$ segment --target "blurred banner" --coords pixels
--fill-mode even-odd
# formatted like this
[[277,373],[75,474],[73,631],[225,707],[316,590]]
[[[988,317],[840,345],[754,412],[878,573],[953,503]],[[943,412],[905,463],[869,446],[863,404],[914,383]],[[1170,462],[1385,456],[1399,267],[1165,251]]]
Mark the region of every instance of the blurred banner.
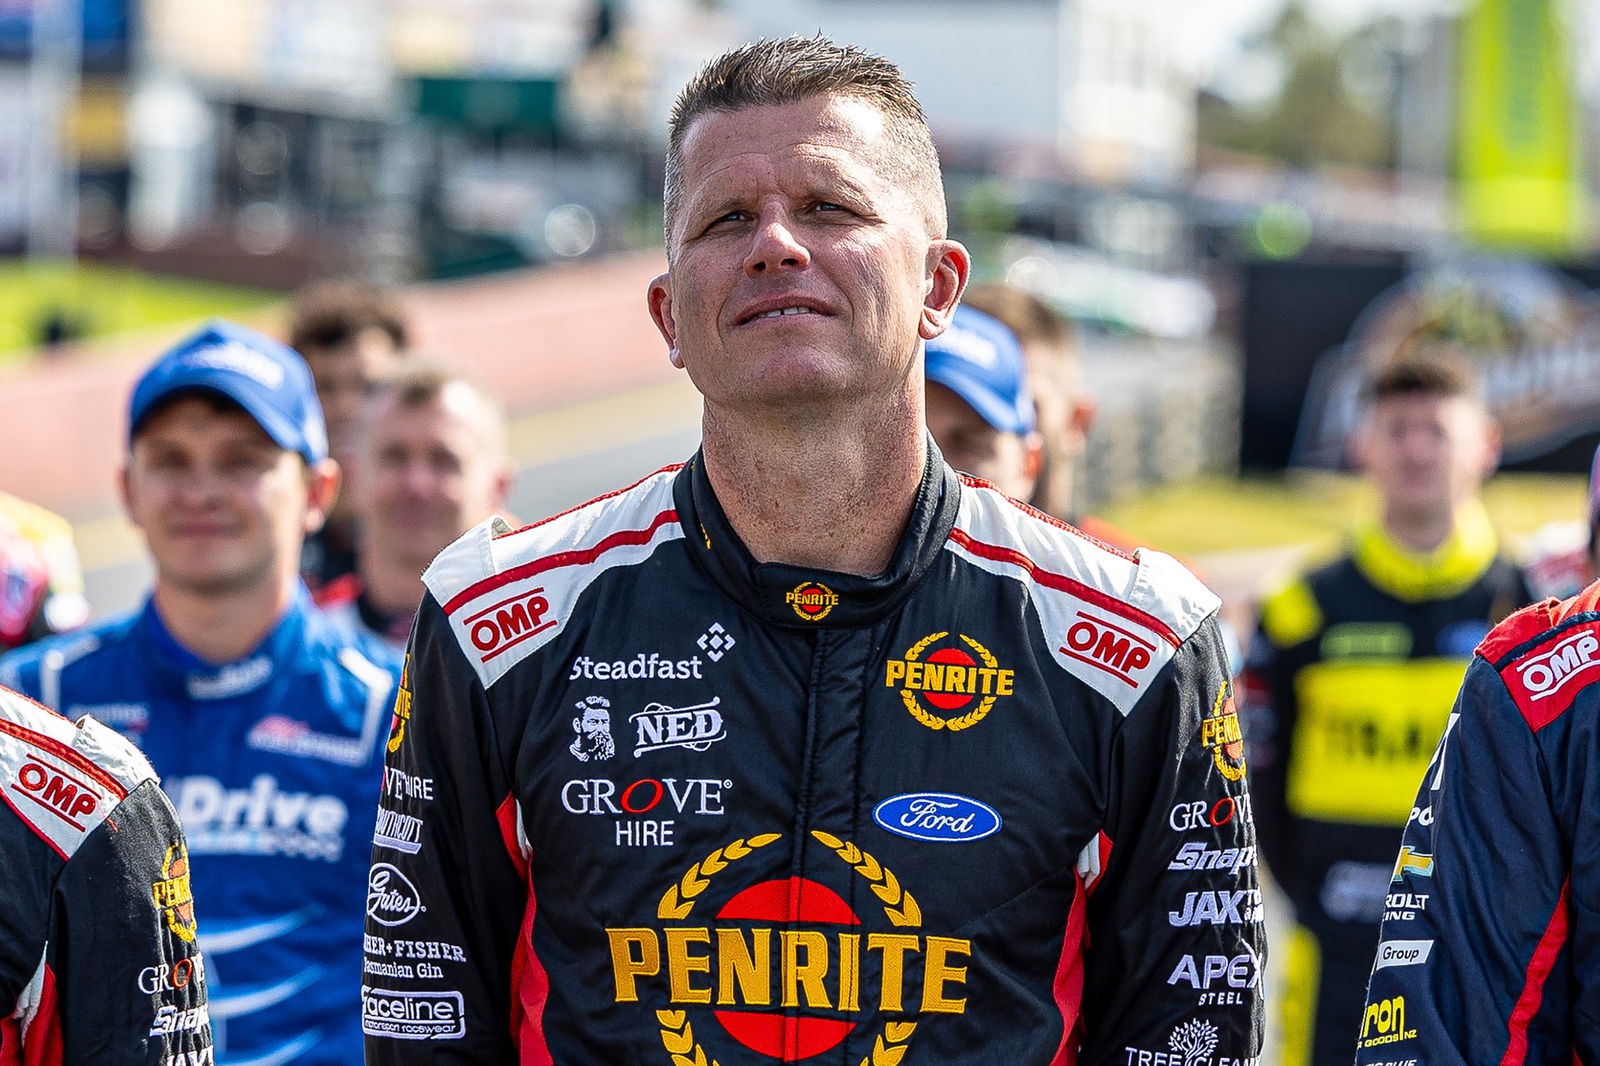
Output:
[[1461,22],[1458,108],[1459,202],[1464,238],[1486,249],[1519,249],[1561,253],[1572,249],[1584,220],[1584,191],[1578,151],[1578,103],[1570,31],[1561,0],[1472,0]]

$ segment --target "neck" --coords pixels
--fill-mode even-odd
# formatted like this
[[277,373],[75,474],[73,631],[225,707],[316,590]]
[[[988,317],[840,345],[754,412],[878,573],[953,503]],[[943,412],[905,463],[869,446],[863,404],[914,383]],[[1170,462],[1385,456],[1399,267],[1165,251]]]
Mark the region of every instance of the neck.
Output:
[[367,538],[362,538],[357,558],[362,590],[368,602],[379,610],[391,615],[414,614],[420,605],[425,589],[420,576],[432,559],[418,560],[394,556],[374,549]]
[[765,420],[707,405],[703,421],[703,450],[706,472],[732,527],[757,560],[867,576],[879,573],[888,565],[909,517],[927,458],[920,405],[908,401],[894,412],[863,415],[854,425],[842,424],[840,418],[809,420],[792,416]]
[[296,595],[298,574],[289,574],[282,580],[264,583],[258,587],[225,595],[182,588],[158,581],[154,596],[155,604],[164,625],[178,643],[208,663],[219,664],[237,660],[256,648],[288,611]]
[[1456,510],[1432,511],[1404,511],[1391,507],[1385,509],[1383,524],[1386,531],[1391,537],[1411,550],[1421,553],[1434,552],[1444,544],[1454,530],[1456,522]]

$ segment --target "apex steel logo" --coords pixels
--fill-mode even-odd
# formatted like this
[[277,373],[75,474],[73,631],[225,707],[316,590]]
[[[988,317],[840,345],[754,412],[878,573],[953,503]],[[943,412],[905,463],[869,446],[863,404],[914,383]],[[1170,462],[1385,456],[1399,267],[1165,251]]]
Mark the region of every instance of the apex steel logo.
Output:
[[815,582],[806,582],[797,586],[786,595],[785,601],[794,611],[797,616],[806,621],[818,622],[826,618],[831,611],[839,602],[839,596],[825,585]]
[[1220,687],[1210,712],[1201,722],[1200,739],[1202,746],[1211,751],[1218,770],[1228,780],[1237,781],[1243,778],[1246,772],[1244,741],[1228,682],[1224,681]]
[[[869,891],[850,895],[877,901],[878,907],[864,919],[836,890],[809,878],[768,879],[728,893],[725,883],[741,874],[746,859],[781,839],[776,833],[735,840],[694,863],[661,897],[655,915],[658,927],[608,928],[616,1003],[653,1006],[664,1051],[663,1063],[713,1062],[717,1043],[734,1052],[726,1040],[779,1062],[806,1059],[829,1052],[864,1025],[874,1025],[869,1063],[899,1063],[920,1023],[933,1014],[964,1014],[970,940],[923,933],[921,907],[893,873],[856,845],[817,830],[811,837],[839,858],[842,875],[860,877]],[[921,960],[921,980],[907,977],[910,960]]]
[[967,635],[937,632],[922,639],[906,651],[903,657],[885,662],[885,687],[897,688],[910,715],[929,729],[957,731],[971,727],[986,718],[998,698],[1013,694],[1016,671],[1000,667],[997,658],[980,643]]
[[184,942],[194,942],[197,926],[190,883],[188,854],[184,844],[180,842],[171,845],[166,851],[161,870],[162,878],[152,884],[153,900],[163,914],[168,928]]

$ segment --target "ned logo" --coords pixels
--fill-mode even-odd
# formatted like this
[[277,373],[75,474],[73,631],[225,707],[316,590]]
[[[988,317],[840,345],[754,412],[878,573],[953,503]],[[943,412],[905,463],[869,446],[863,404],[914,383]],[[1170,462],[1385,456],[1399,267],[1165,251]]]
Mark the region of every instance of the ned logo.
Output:
[[631,715],[630,720],[636,728],[635,757],[666,748],[681,747],[703,752],[712,744],[725,738],[727,734],[719,707],[721,697],[714,697],[705,703],[678,708],[659,703],[650,703],[642,710]]
[[571,721],[576,738],[568,748],[580,762],[603,761],[611,759],[615,754],[615,744],[611,731],[610,700],[599,696],[588,696],[575,705],[580,714]]

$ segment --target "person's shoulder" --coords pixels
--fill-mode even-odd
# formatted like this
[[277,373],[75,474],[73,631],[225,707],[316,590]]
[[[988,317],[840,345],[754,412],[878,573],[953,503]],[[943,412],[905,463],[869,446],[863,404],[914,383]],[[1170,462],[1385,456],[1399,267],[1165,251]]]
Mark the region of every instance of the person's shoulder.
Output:
[[306,637],[308,659],[318,663],[330,660],[337,663],[347,672],[354,675],[368,687],[392,687],[400,673],[403,660],[403,652],[355,621],[355,625],[323,608],[314,607],[307,610]]
[[453,633],[486,685],[550,639],[580,593],[603,571],[644,561],[664,541],[682,538],[672,488],[681,465],[668,466],[626,488],[599,497],[537,523],[513,530],[498,515],[479,524],[441,552],[422,576],[429,595],[447,616]]
[[18,799],[10,805],[25,824],[64,858],[69,858],[96,827],[108,817],[129,793],[156,775],[142,753],[117,733],[86,715],[75,723],[18,693],[0,687],[0,772]]
[[1220,607],[1220,598],[1170,555],[1146,547],[1127,552],[1010,498],[981,480],[963,477],[962,504],[949,540],[950,550],[979,569],[1024,582],[1049,640],[1063,647],[1062,664],[1126,710],[1154,676]]
[[1580,704],[1600,708],[1600,641],[1600,582],[1565,600],[1546,599],[1522,608],[1497,624],[1478,646],[1475,653],[1496,673],[1529,728],[1537,733]]
[[136,615],[126,615],[99,621],[81,629],[48,637],[5,654],[0,660],[0,685],[36,695],[40,671],[48,664],[53,673],[62,674],[87,669],[94,670],[96,660],[107,655],[114,656],[130,638]]

